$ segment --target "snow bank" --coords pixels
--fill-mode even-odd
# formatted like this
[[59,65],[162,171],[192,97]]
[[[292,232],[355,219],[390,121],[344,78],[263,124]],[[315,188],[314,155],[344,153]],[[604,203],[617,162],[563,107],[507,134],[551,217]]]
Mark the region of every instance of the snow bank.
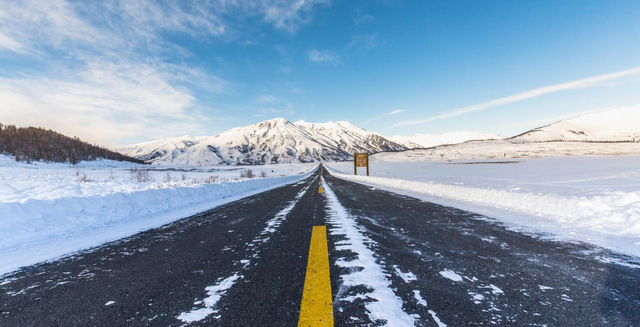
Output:
[[[589,242],[634,255],[640,255],[640,191],[636,182],[624,191],[616,190],[600,190],[586,186],[586,181],[583,181],[582,192],[570,191],[578,194],[541,192],[545,189],[539,183],[533,187],[522,181],[524,190],[534,189],[534,192],[527,192],[518,187],[500,187],[500,183],[491,184],[492,177],[499,181],[500,168],[492,175],[483,175],[484,181],[478,184],[484,187],[471,187],[459,182],[444,183],[445,177],[438,182],[414,180],[423,172],[416,171],[413,179],[409,173],[400,178],[357,176],[340,173],[335,169],[330,169],[332,174],[340,178],[401,193],[446,205],[453,206],[491,216],[507,222],[513,223],[526,227],[532,227],[536,230]],[[552,190],[560,190],[552,181],[548,181],[548,187]],[[511,180],[511,186],[519,185],[518,181]],[[401,171],[402,164],[398,164],[394,169]],[[385,174],[396,174],[392,171]]]
[[281,186],[299,181],[309,176],[313,170],[303,174],[284,177],[247,180],[243,181],[162,188],[149,188],[135,191],[119,192],[86,196],[70,196],[46,198],[28,198],[17,201],[0,202],[0,269],[0,274],[11,271],[19,267],[58,257],[79,250],[121,238],[189,216],[235,200]]
[[640,192],[620,192],[615,194],[589,197],[563,197],[551,194],[530,194],[498,189],[476,188],[425,182],[419,182],[396,179],[336,174],[341,178],[358,181],[436,196],[521,211],[551,218],[556,217],[570,222],[592,227],[607,233],[640,235]]

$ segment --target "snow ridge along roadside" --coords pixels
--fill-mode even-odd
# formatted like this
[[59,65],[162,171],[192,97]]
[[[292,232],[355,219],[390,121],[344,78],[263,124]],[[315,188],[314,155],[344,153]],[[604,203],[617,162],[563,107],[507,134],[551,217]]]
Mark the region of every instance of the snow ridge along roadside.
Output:
[[235,284],[237,280],[245,277],[239,273],[250,266],[251,259],[257,257],[260,252],[259,245],[268,241],[270,237],[287,217],[289,213],[295,206],[313,183],[313,181],[302,189],[290,203],[267,222],[264,230],[252,242],[247,245],[247,255],[246,259],[235,262],[235,265],[240,265],[240,270],[228,277],[220,280],[217,284],[206,287],[207,295],[202,301],[197,301],[198,304],[202,304],[202,306],[180,314],[175,318],[187,324],[205,319],[210,315],[218,312],[215,307],[220,298]]
[[337,172],[335,169],[329,168],[331,174],[339,178],[415,197],[436,203],[453,206],[491,216],[505,222],[532,228],[538,231],[547,232],[562,238],[576,239],[605,247],[640,257],[640,196],[640,192],[612,192],[608,194],[588,196],[571,196],[554,194],[528,193],[502,189],[471,187],[403,179],[350,175]]
[[373,323],[384,321],[384,326],[402,327],[415,325],[415,318],[402,310],[403,302],[394,292],[383,268],[377,263],[374,253],[366,244],[376,243],[362,233],[355,220],[340,203],[329,185],[323,181],[324,193],[328,201],[327,208],[329,215],[328,221],[331,226],[330,234],[345,237],[344,241],[336,243],[336,250],[346,250],[351,251],[358,255],[353,261],[338,260],[337,264],[342,267],[356,268],[353,272],[340,276],[343,282],[343,287],[352,287],[364,285],[372,291],[351,297],[343,298],[336,301],[352,301],[358,298],[367,299],[365,306],[369,317]]
[[85,197],[66,197],[50,200],[29,200],[22,202],[4,202],[0,204],[0,275],[8,273],[21,267],[53,259],[119,239],[184,218],[206,211],[221,205],[276,188],[301,181],[317,170],[317,166],[304,174],[284,177],[260,179],[226,183],[204,184],[197,187],[183,187],[160,189],[149,189],[137,192]]

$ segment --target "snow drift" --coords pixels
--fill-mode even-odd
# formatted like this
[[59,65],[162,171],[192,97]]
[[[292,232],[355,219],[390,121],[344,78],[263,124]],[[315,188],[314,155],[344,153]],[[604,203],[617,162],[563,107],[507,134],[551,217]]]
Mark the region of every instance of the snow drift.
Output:
[[[549,185],[546,193],[540,184],[533,189],[510,188],[490,184],[493,179],[498,180],[497,176],[482,176],[482,187],[468,186],[453,180],[446,182],[444,177],[442,182],[424,181],[416,181],[417,176],[411,177],[408,171],[403,178],[393,178],[346,175],[331,167],[330,172],[337,177],[407,195],[484,214],[524,227],[530,227],[534,230],[551,233],[562,238],[567,237],[596,244],[634,255],[640,255],[640,192],[635,188],[624,190],[603,190],[599,192],[593,190],[579,194],[553,192],[553,185]],[[404,164],[397,164],[398,168]]]
[[9,202],[0,202],[0,274],[28,265],[55,258],[72,252],[115,240],[192,215],[241,198],[302,180],[311,174],[313,169],[305,174],[283,177],[155,189],[147,189],[131,192],[120,192],[90,196],[61,197],[50,199],[38,199],[32,198]]

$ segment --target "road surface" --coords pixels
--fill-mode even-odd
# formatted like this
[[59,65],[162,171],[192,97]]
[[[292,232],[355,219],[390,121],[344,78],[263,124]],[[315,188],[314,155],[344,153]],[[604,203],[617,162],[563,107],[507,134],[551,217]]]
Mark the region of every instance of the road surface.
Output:
[[[299,183],[262,193],[183,220],[53,262],[29,267],[0,279],[0,326],[274,326],[323,325],[348,326],[459,326],[474,325],[531,326],[640,326],[640,271],[637,260],[584,244],[552,241],[538,235],[515,232],[490,219],[473,213],[422,201],[335,178],[322,169]],[[301,311],[304,294],[306,307]]]

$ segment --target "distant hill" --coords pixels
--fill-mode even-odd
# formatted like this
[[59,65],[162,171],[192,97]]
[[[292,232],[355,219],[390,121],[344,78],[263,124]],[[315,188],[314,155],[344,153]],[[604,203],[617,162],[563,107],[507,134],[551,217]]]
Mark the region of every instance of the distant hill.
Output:
[[57,162],[76,164],[81,161],[88,161],[100,159],[107,159],[121,161],[128,161],[138,163],[144,163],[144,161],[140,160],[112,151],[100,146],[90,144],[83,141],[76,137],[69,137],[52,130],[47,130],[43,128],[29,127],[17,127],[14,125],[6,125],[0,124],[0,154],[10,155],[15,156],[16,161],[22,161],[30,163],[34,161]]
[[472,140],[496,140],[503,139],[504,137],[494,134],[475,132],[468,132],[465,131],[461,132],[450,132],[442,134],[415,134],[411,136],[403,136],[397,135],[390,138],[391,140],[404,145],[410,148],[425,148],[442,145],[456,144],[466,142]]
[[317,124],[300,121],[294,123],[282,118],[278,118],[246,126],[234,128],[215,136],[207,137],[195,137],[187,136],[143,143],[117,149],[120,153],[153,163],[162,164],[211,165],[251,165],[304,162],[341,161],[351,160],[354,152],[378,153],[376,152],[406,150],[407,148],[377,133],[363,129],[345,121],[322,123]]
[[533,129],[508,139],[513,142],[549,142],[553,141],[586,142],[640,142],[640,105],[635,106],[614,108],[593,113],[586,114],[570,119]]

